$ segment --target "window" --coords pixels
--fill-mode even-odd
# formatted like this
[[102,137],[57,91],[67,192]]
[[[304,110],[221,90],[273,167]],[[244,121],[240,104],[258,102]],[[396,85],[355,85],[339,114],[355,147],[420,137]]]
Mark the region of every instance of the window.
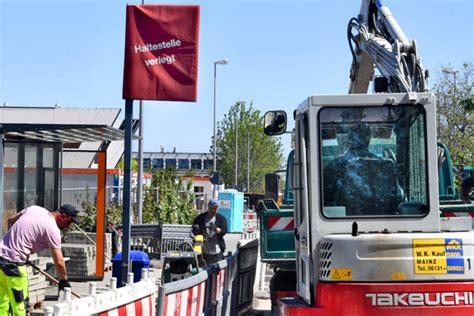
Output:
[[213,167],[213,160],[207,159],[205,160],[204,161],[204,169],[212,169]]
[[144,158],[143,161],[143,167],[146,171],[146,169],[150,169],[151,167],[151,159],[149,158]]
[[324,108],[319,113],[319,126],[321,138],[321,156],[323,199],[323,214],[328,217],[392,216],[423,215],[428,211],[427,166],[427,157],[425,141],[425,113],[422,106],[402,106],[353,107]]
[[189,159],[179,159],[178,162],[178,169],[187,169],[185,170],[189,169]]
[[153,169],[163,169],[164,167],[164,160],[162,159],[154,159],[152,160],[153,162]]
[[172,168],[176,169],[176,159],[167,159],[165,160],[166,168]]
[[196,169],[201,170],[202,168],[202,163],[201,159],[191,159],[191,169]]

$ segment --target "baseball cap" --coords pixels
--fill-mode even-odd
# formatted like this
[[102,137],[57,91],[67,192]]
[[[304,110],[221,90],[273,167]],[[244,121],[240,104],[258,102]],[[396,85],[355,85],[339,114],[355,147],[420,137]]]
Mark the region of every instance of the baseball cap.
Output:
[[211,206],[218,206],[218,204],[217,200],[213,199],[211,199],[208,201],[208,205]]
[[63,214],[69,215],[74,223],[77,224],[81,223],[80,222],[79,218],[77,217],[78,213],[77,209],[73,206],[69,204],[64,204],[59,208],[59,212]]

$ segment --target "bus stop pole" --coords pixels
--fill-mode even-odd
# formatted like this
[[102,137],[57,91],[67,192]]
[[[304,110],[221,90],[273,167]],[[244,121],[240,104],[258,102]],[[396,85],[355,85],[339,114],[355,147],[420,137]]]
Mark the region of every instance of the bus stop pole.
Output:
[[123,210],[122,219],[123,225],[122,248],[122,271],[121,275],[122,285],[126,284],[127,278],[127,274],[131,271],[130,260],[130,226],[131,204],[131,187],[132,165],[131,161],[132,155],[132,131],[133,109],[133,100],[125,100],[125,117],[124,158],[124,178],[123,201]]

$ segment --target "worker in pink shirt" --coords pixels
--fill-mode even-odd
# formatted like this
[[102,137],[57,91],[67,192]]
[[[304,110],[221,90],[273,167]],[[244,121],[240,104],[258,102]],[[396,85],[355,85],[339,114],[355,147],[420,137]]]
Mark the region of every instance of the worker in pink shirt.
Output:
[[66,228],[73,222],[77,224],[79,220],[77,216],[77,211],[72,205],[66,204],[55,211],[51,211],[39,206],[30,206],[8,219],[8,231],[0,242],[0,315],[9,315],[9,311],[15,316],[21,316],[26,315],[28,300],[28,277],[25,265],[30,254],[49,248],[58,274],[60,279],[59,286],[59,290],[64,290],[65,287],[71,287],[67,279],[67,274],[66,267],[61,248],[61,239],[60,230]]

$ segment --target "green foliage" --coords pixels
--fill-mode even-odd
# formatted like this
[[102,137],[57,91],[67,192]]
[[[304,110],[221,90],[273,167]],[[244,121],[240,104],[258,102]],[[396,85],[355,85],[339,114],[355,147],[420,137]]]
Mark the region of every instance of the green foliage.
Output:
[[[216,135],[216,152],[219,159],[217,168],[223,174],[225,183],[229,187],[236,187],[240,190],[255,193],[264,193],[264,175],[279,169],[282,163],[282,145],[279,138],[266,136],[263,132],[263,121],[262,116],[259,110],[253,108],[252,102],[248,108],[244,102],[238,102],[231,107],[229,111],[220,122]],[[250,170],[250,188],[246,189],[247,183],[247,171]],[[237,178],[237,184],[235,184],[235,168],[236,158],[238,171]],[[237,156],[236,153],[236,138],[237,140]]]
[[[138,160],[136,159],[132,159],[132,171],[138,172]],[[118,169],[124,170],[124,159],[122,158],[119,162],[117,166]]]
[[436,95],[437,103],[437,115],[438,127],[437,125],[438,140],[447,145],[450,151],[454,164],[463,166],[470,165],[474,165],[474,115],[473,111],[474,107],[474,63],[464,63],[460,70],[451,71],[448,73],[441,71],[437,82],[433,90]]
[[[185,188],[181,179],[177,177],[176,169],[167,168],[167,169],[157,171],[153,174],[151,186],[144,186],[143,219],[143,223],[152,223],[157,222],[171,224],[191,224],[194,218],[197,214],[194,207],[194,193],[191,193],[192,184],[190,181]],[[157,201],[157,194],[158,196],[158,204]]]

